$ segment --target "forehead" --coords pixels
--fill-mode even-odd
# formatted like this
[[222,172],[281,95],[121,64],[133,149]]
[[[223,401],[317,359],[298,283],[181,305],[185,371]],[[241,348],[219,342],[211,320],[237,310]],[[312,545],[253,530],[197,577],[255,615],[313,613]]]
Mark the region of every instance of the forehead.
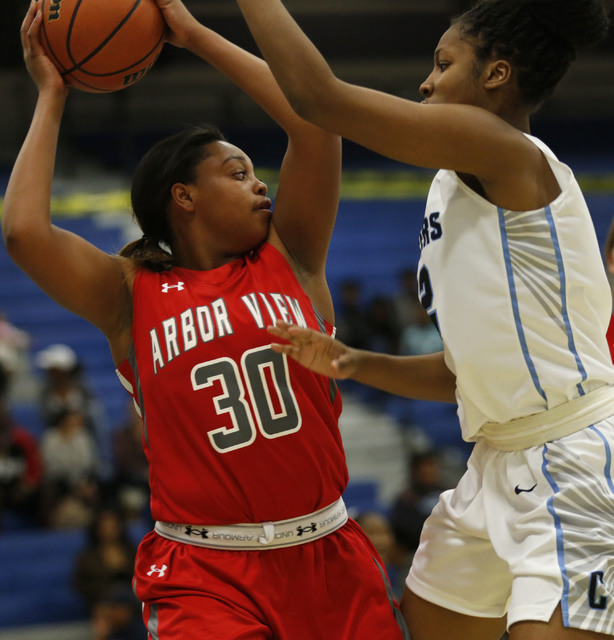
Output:
[[205,160],[215,164],[222,164],[234,159],[241,160],[249,163],[250,160],[246,153],[236,146],[224,141],[216,141],[208,145],[208,154]]
[[444,53],[448,54],[467,55],[473,56],[474,52],[473,46],[466,39],[462,37],[459,27],[456,25],[452,25],[441,37],[437,45],[435,52],[435,57]]

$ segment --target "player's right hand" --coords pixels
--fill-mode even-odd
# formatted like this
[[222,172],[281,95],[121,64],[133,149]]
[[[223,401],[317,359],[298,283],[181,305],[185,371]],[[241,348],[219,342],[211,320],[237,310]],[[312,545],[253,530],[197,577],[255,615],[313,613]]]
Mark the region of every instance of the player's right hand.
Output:
[[40,29],[43,18],[41,3],[33,0],[30,5],[22,24],[20,34],[26,68],[40,91],[45,88],[62,90],[68,93],[68,87],[58,70],[46,54],[40,43]]
[[275,325],[267,327],[267,331],[275,337],[288,341],[287,343],[271,343],[272,351],[290,356],[300,364],[319,374],[338,379],[350,378],[355,372],[357,368],[356,350],[329,336],[308,328],[303,328],[278,320]]
[[181,0],[155,0],[162,13],[167,25],[166,41],[171,44],[180,48],[189,48],[192,35],[194,28],[200,25]]

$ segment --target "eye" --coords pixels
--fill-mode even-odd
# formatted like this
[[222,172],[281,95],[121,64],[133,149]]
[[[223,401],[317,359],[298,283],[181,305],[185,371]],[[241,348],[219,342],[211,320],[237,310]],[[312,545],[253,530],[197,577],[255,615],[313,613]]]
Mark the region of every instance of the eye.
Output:
[[233,176],[240,180],[244,180],[247,175],[247,171],[245,170],[241,170],[236,172],[235,173],[234,171]]
[[441,62],[437,64],[438,69],[442,72],[449,66],[449,63],[445,62]]

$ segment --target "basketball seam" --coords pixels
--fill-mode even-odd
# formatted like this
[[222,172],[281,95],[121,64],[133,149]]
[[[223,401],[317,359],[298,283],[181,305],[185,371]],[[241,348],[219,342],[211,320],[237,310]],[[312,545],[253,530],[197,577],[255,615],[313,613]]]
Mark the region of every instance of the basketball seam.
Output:
[[[134,13],[142,0],[136,0],[129,12],[107,37],[89,54],[84,58],[78,62],[74,59],[70,49],[70,40],[77,14],[83,0],[78,0],[77,4],[73,12],[67,33],[66,50],[70,59],[73,63],[73,67],[65,70],[65,75],[77,70],[83,71],[81,67],[103,49],[125,24]],[[114,73],[121,73],[122,69],[112,73],[103,75],[114,75]],[[138,65],[138,62],[133,63]]]

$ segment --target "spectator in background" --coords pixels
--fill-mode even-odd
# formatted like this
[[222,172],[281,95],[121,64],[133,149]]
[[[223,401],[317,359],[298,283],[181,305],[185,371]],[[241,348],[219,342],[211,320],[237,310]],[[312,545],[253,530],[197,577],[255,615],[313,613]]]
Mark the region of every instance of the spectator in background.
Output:
[[29,334],[13,325],[4,314],[0,312],[0,361],[5,369],[10,375],[10,383],[6,393],[9,398],[20,400],[29,400],[35,397],[35,383],[31,372],[29,351],[31,339]]
[[[89,526],[86,544],[77,556],[73,570],[73,587],[83,598],[91,616],[95,618],[100,615],[97,606],[113,595],[119,589],[130,588],[134,567],[136,552],[136,546],[130,539],[125,519],[120,509],[114,505],[105,504],[95,512]],[[140,627],[142,622],[139,617]]]
[[140,612],[141,606],[129,585],[117,585],[108,592],[97,604],[92,615],[92,625],[93,631],[92,640],[147,640],[147,631],[143,625]]
[[42,467],[38,444],[34,436],[13,421],[7,405],[7,397],[10,375],[4,365],[0,362],[0,529],[9,526],[9,522],[14,526],[38,526],[40,522],[40,503],[42,472]]
[[418,305],[417,275],[415,269],[407,267],[401,270],[398,276],[399,290],[392,296],[392,302],[397,322],[402,331],[406,327],[411,326],[415,321],[416,306]]
[[372,510],[359,513],[354,520],[359,524],[378,552],[386,568],[394,596],[399,599],[403,593],[404,581],[408,568],[405,550],[397,544],[390,520],[385,514],[377,510]]
[[45,427],[55,424],[59,416],[68,411],[80,411],[86,426],[96,441],[101,463],[100,476],[108,478],[112,471],[112,456],[110,440],[110,432],[104,408],[97,396],[86,383],[82,365],[73,349],[65,344],[53,344],[36,354],[35,365],[45,373],[39,398],[42,419]]
[[357,348],[367,348],[370,338],[368,321],[364,305],[362,299],[362,288],[361,284],[358,280],[348,279],[341,283],[339,304],[336,307],[336,318],[337,336],[347,344]]
[[423,524],[437,502],[443,489],[439,456],[435,451],[429,450],[412,455],[409,466],[409,481],[407,486],[396,499],[391,510],[390,519],[395,538],[398,544],[412,557],[418,547]]
[[400,342],[400,355],[422,355],[437,352],[443,350],[443,345],[440,334],[429,316],[417,300],[414,303],[414,318],[412,323],[405,326],[402,331]]
[[45,518],[48,526],[52,528],[68,528],[84,526],[90,522],[93,508],[99,499],[99,460],[95,441],[86,426],[83,413],[78,409],[65,408],[63,412],[57,414],[53,425],[47,428],[41,439],[41,452],[44,464]]
[[115,494],[121,507],[129,519],[137,519],[145,515],[149,505],[149,466],[143,445],[143,422],[132,399],[130,399],[127,409],[127,416],[125,422],[114,431],[113,443],[114,463],[115,468],[113,482]]
[[383,353],[398,354],[399,350],[399,344],[400,332],[393,305],[391,299],[382,295],[377,295],[370,300],[367,313],[367,323],[369,334],[367,343],[370,350],[377,351]]

